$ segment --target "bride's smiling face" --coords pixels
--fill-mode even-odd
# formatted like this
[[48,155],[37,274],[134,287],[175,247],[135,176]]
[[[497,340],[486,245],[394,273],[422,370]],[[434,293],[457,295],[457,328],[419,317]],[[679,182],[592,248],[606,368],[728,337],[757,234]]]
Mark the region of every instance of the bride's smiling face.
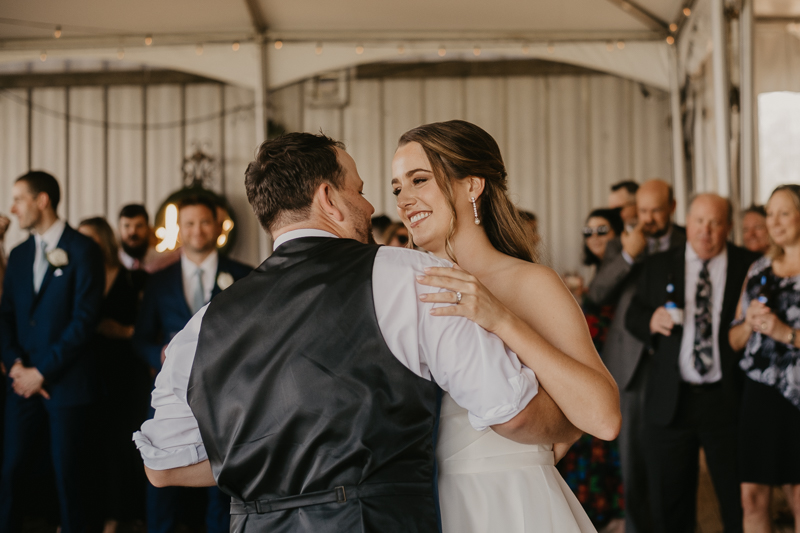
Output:
[[435,180],[430,163],[421,145],[415,141],[399,147],[395,154],[392,165],[392,190],[397,200],[397,212],[402,222],[409,229],[415,244],[430,252],[437,254],[443,251],[452,216],[450,206]]

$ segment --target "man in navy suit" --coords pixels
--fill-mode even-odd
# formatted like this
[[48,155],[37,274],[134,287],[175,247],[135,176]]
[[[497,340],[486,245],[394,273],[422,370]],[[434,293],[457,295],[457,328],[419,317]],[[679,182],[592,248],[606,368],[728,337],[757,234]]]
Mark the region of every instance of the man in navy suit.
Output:
[[60,197],[59,185],[54,177],[44,172],[32,171],[18,178],[13,187],[12,213],[17,216],[21,227],[33,233],[28,240],[16,247],[10,254],[0,306],[0,351],[4,365],[8,370],[4,444],[5,450],[0,481],[0,531],[21,531],[20,486],[26,473],[30,472],[30,453],[49,431],[49,448],[54,469],[60,508],[61,532],[66,533],[85,531],[84,495],[81,483],[83,465],[81,460],[87,450],[86,435],[89,405],[97,396],[99,384],[89,347],[97,325],[104,287],[104,269],[101,251],[93,241],[69,227],[56,213]]
[[[137,351],[156,372],[160,370],[165,357],[164,352],[170,340],[182,329],[195,313],[213,297],[234,282],[250,273],[249,267],[217,253],[217,240],[221,232],[220,222],[217,218],[217,208],[211,201],[199,196],[184,199],[179,206],[179,235],[183,246],[180,261],[152,275],[146,285],[141,309],[135,330],[134,343]],[[158,488],[148,485],[147,504],[148,532],[155,533],[175,531],[180,491],[191,490],[174,487]],[[230,500],[216,486],[208,489],[207,533],[228,532],[230,520],[229,510]]]

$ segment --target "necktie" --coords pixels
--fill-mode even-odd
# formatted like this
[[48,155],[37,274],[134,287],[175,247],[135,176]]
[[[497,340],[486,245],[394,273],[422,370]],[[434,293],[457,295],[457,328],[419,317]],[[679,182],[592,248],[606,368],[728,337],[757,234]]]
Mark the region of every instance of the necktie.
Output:
[[49,263],[47,257],[46,248],[47,244],[42,240],[38,251],[39,259],[34,278],[34,290],[36,294],[38,294],[45,276],[49,267]]
[[708,266],[708,259],[703,264],[699,275],[695,298],[695,334],[693,355],[694,359],[694,367],[701,376],[707,374],[713,363],[712,308],[712,288]]
[[195,314],[205,303],[205,291],[203,285],[203,270],[200,268],[198,268],[195,275],[196,281],[193,297],[192,306],[192,313]]

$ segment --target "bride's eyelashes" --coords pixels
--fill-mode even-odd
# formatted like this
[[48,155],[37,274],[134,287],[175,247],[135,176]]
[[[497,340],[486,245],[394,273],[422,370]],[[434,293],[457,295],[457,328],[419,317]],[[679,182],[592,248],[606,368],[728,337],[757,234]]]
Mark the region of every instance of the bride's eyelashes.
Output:
[[[428,181],[429,178],[416,178],[412,180],[413,185],[420,185]],[[393,189],[392,193],[394,196],[398,196],[401,192],[401,188],[398,187]]]

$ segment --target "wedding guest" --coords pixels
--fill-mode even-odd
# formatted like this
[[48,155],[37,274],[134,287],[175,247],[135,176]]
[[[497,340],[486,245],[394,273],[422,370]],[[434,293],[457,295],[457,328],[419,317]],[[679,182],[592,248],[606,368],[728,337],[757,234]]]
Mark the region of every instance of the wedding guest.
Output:
[[0,299],[2,296],[2,285],[5,273],[7,260],[5,254],[4,241],[5,235],[10,224],[10,219],[0,214]]
[[[181,247],[178,262],[149,276],[134,334],[134,345],[141,358],[156,372],[160,371],[165,357],[165,349],[169,342],[210,299],[250,272],[251,268],[218,253],[216,243],[221,231],[216,206],[204,197],[195,196],[184,199],[180,204],[178,216]],[[174,531],[177,523],[179,506],[178,502],[182,489],[176,487],[156,488],[147,484],[147,525],[149,533]],[[228,532],[230,519],[229,512],[230,499],[215,486],[208,489],[208,507],[206,515],[207,532]]]
[[0,353],[8,372],[5,419],[4,452],[0,489],[0,531],[21,531],[22,525],[20,487],[30,473],[30,455],[46,433],[56,482],[60,512],[60,528],[63,533],[84,531],[87,525],[83,507],[88,498],[82,483],[83,471],[91,445],[86,437],[91,403],[98,398],[99,388],[91,347],[103,296],[103,262],[100,249],[93,241],[74,230],[56,215],[60,197],[60,188],[54,176],[40,171],[31,171],[17,179],[12,190],[12,212],[18,219],[21,228],[31,232],[30,238],[10,252],[0,311]]
[[685,230],[672,222],[675,206],[672,188],[663,180],[651,180],[642,184],[636,191],[637,224],[609,242],[602,261],[589,287],[587,298],[597,305],[613,305],[616,310],[603,351],[603,360],[619,385],[622,414],[622,428],[619,439],[625,497],[626,518],[625,533],[646,533],[652,531],[646,469],[643,446],[641,441],[642,409],[646,377],[651,360],[645,349],[645,344],[625,329],[625,315],[633,297],[645,257],[662,251],[683,247],[685,243]]
[[[163,269],[176,262],[180,259],[180,252],[176,250],[160,253],[154,249],[152,229],[149,224],[149,216],[145,206],[138,204],[130,204],[123,207],[120,211],[118,221],[118,229],[120,237],[120,244],[119,257],[122,264],[125,268],[133,272],[140,272],[153,273]],[[143,284],[145,278],[135,274],[134,278],[137,284]]]
[[[621,522],[624,517],[624,505],[618,444],[616,440],[608,442],[587,434],[577,441],[558,465],[558,469],[581,503],[595,527],[599,529],[606,527],[613,521]],[[588,216],[583,230],[584,244],[584,265],[597,267],[602,262],[608,243],[623,231],[623,223],[618,209],[595,209]],[[595,347],[601,356],[609,327],[614,314],[614,305],[598,306],[584,297],[582,306]]]
[[754,205],[745,210],[742,221],[743,241],[743,246],[749,250],[760,254],[764,254],[768,252],[770,247],[770,243],[766,220],[766,209],[762,206]]
[[[655,532],[695,532],[700,446],[704,449],[726,533],[742,531],[742,512],[737,463],[737,438],[741,391],[741,372],[738,367],[740,352],[728,342],[728,329],[735,314],[737,295],[756,254],[727,242],[732,226],[732,207],[729,201],[715,194],[700,194],[691,202],[687,218],[687,244],[648,258],[641,274],[634,299],[626,313],[626,326],[641,342],[651,347],[647,357],[651,360],[645,388],[642,432],[650,491],[651,509]],[[741,452],[750,455],[755,451],[746,445]]]
[[373,240],[378,244],[387,244],[385,237],[386,230],[392,225],[391,219],[385,215],[376,215],[371,218]]
[[407,228],[401,223],[394,223],[385,231],[384,236],[386,245],[396,247],[407,247],[409,242],[409,236]]
[[799,185],[783,185],[774,190],[767,204],[767,226],[773,245],[769,253],[754,263],[748,273],[737,311],[737,317],[730,331],[730,344],[736,349],[744,349],[744,355],[739,364],[745,375],[739,432],[740,445],[739,464],[745,532],[772,532],[770,514],[771,486],[791,484],[787,498],[793,511],[796,531],[800,526],[800,385],[800,340],[797,333],[800,328],[800,191]]
[[146,418],[147,412],[149,377],[146,365],[134,354],[131,342],[139,301],[139,295],[131,272],[122,265],[119,259],[117,243],[112,228],[103,217],[84,219],[78,226],[78,231],[96,242],[102,251],[105,265],[105,280],[104,295],[95,342],[95,351],[104,393],[98,414],[102,431],[97,432],[98,442],[104,443],[98,448],[101,452],[100,473],[101,482],[96,499],[101,506],[105,523],[104,533],[114,533],[119,522],[127,522],[144,517],[144,488],[145,480],[138,454],[130,442],[130,436]]
[[611,209],[620,209],[620,215],[626,227],[632,228],[636,225],[637,213],[636,194],[640,185],[633,181],[621,181],[611,186],[611,191],[608,198],[608,207]]
[[532,246],[536,249],[541,241],[541,236],[538,230],[538,219],[536,215],[532,212],[524,210],[518,210],[519,214],[526,225],[529,229],[531,233],[531,240]]

